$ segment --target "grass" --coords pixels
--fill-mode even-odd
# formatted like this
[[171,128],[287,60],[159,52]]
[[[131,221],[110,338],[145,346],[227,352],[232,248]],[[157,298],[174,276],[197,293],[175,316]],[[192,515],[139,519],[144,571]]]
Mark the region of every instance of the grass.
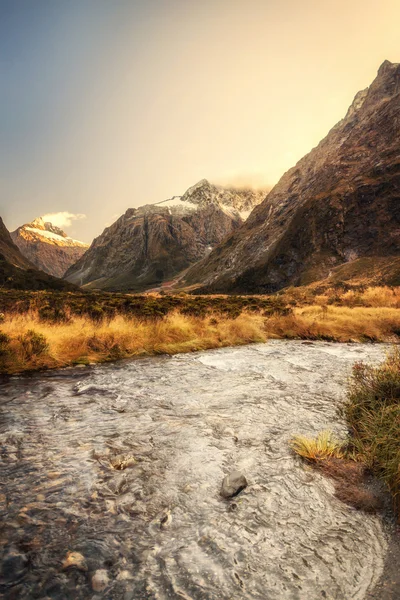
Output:
[[[11,374],[28,371],[107,361],[123,358],[166,353],[171,354],[265,341],[269,339],[323,340],[344,342],[355,341],[397,341],[400,333],[400,310],[395,307],[361,306],[351,307],[328,304],[291,306],[288,297],[242,297],[234,296],[194,297],[183,294],[176,296],[132,296],[128,295],[43,292],[34,293],[5,292],[0,295],[0,373]],[[368,299],[375,298],[380,294],[369,292]]]
[[359,363],[354,366],[349,389],[349,395],[344,407],[344,413],[350,429],[351,441],[354,451],[370,470],[386,484],[393,496],[397,510],[400,509],[400,350],[396,347],[381,365],[375,366]]
[[363,510],[373,511],[379,508],[379,499],[365,487],[365,473],[371,473],[383,482],[392,495],[397,513],[400,514],[400,348],[394,348],[383,363],[377,366],[361,363],[354,364],[349,384],[348,395],[342,410],[349,428],[349,439],[344,443],[337,442],[329,432],[322,432],[314,439],[296,435],[290,444],[293,451],[335,481],[336,496],[343,501]]
[[265,341],[264,317],[252,314],[242,314],[235,318],[198,317],[176,313],[169,314],[162,319],[140,319],[117,316],[103,323],[96,323],[86,317],[77,317],[65,323],[55,323],[41,322],[34,312],[6,318],[1,325],[0,348],[0,372],[11,374],[31,370],[62,367],[75,364],[88,364],[94,362],[103,362],[123,358],[159,354],[168,354]]
[[344,457],[343,443],[335,439],[331,431],[326,430],[319,433],[316,438],[309,438],[305,436],[297,435],[291,440],[290,445],[293,451],[307,461],[314,462],[335,458],[339,459]]
[[356,341],[395,341],[397,335],[400,331],[400,310],[396,308],[357,307],[353,308],[342,306],[311,305],[303,307],[295,307],[289,315],[272,315],[268,322],[268,331],[280,338],[337,341],[343,342]]
[[294,436],[290,443],[292,451],[310,464],[324,475],[333,480],[335,488],[335,496],[341,501],[357,509],[366,512],[376,512],[381,506],[380,498],[365,485],[367,472],[365,463],[356,461],[348,443],[337,440],[330,431],[322,431],[314,439],[299,435]]
[[193,296],[183,293],[176,295],[140,295],[76,292],[0,290],[0,373],[11,374],[27,371],[61,367],[76,364],[85,364],[138,356],[166,353],[170,354],[277,339],[322,340],[343,342],[362,341],[397,342],[400,335],[400,288],[381,287],[360,290],[338,289],[291,288],[276,296]]

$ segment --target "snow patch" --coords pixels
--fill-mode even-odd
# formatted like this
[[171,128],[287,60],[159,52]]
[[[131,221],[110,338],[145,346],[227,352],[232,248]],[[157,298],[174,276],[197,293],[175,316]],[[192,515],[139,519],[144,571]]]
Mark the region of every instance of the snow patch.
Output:
[[64,237],[49,231],[30,227],[25,227],[25,230],[31,232],[40,237],[48,239],[61,245],[68,246],[73,246],[88,247],[88,245],[84,243],[69,237]]

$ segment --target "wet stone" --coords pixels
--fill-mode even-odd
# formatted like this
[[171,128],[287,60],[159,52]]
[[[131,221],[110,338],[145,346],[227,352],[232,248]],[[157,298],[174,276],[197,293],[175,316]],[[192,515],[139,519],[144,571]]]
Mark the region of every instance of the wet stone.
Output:
[[234,470],[228,475],[223,480],[220,493],[222,497],[226,498],[230,498],[235,496],[239,494],[242,490],[246,488],[248,484],[245,476],[241,472]]
[[78,552],[68,552],[63,562],[62,567],[63,569],[67,569],[71,567],[74,567],[82,571],[87,571],[87,565],[84,556]]
[[1,573],[3,581],[12,581],[22,576],[28,564],[28,559],[26,555],[20,553],[14,552],[10,552],[4,559],[1,566]]
[[105,569],[98,569],[94,574],[91,579],[92,587],[94,591],[99,592],[104,591],[108,585],[109,582],[108,573]]

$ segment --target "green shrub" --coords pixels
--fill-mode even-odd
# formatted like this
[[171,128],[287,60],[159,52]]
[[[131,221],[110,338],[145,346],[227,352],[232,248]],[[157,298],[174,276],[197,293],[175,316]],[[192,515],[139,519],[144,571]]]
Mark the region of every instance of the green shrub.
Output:
[[388,356],[385,362],[375,367],[361,363],[354,365],[353,372],[350,383],[349,397],[344,406],[344,411],[351,433],[351,442],[354,453],[360,457],[372,471],[386,483],[394,496],[397,508],[400,509],[400,351],[397,347]]

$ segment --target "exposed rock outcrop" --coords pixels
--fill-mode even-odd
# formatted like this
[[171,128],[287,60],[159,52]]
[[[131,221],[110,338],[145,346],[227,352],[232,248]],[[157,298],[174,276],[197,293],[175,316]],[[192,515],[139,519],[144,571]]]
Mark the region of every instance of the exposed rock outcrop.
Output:
[[23,225],[11,233],[11,237],[22,253],[29,261],[39,269],[51,275],[61,278],[69,267],[77,261],[82,256],[89,246],[89,245],[71,238],[63,231],[49,222],[44,222],[43,218],[37,218],[31,223]]
[[187,190],[183,196],[176,196],[168,200],[134,209],[130,209],[93,241],[92,245],[82,258],[66,272],[65,278],[74,283],[95,289],[116,290],[141,290],[160,285],[169,281],[191,265],[205,256],[230,233],[242,224],[252,208],[265,197],[265,191],[225,189],[211,184],[207,180],[203,180]]
[[[345,118],[336,125],[322,142],[285,174],[263,202],[255,208],[247,222],[220,245],[205,259],[190,269],[185,280],[189,284],[198,283],[200,292],[272,292],[289,285],[307,284],[326,277],[339,268],[346,277],[346,272],[362,273],[368,281],[368,270],[374,269],[376,282],[400,284],[400,270],[390,266],[399,263],[400,247],[400,65],[385,61],[379,70],[376,78],[369,88],[357,94]],[[381,279],[375,275],[379,264],[384,266]]]

